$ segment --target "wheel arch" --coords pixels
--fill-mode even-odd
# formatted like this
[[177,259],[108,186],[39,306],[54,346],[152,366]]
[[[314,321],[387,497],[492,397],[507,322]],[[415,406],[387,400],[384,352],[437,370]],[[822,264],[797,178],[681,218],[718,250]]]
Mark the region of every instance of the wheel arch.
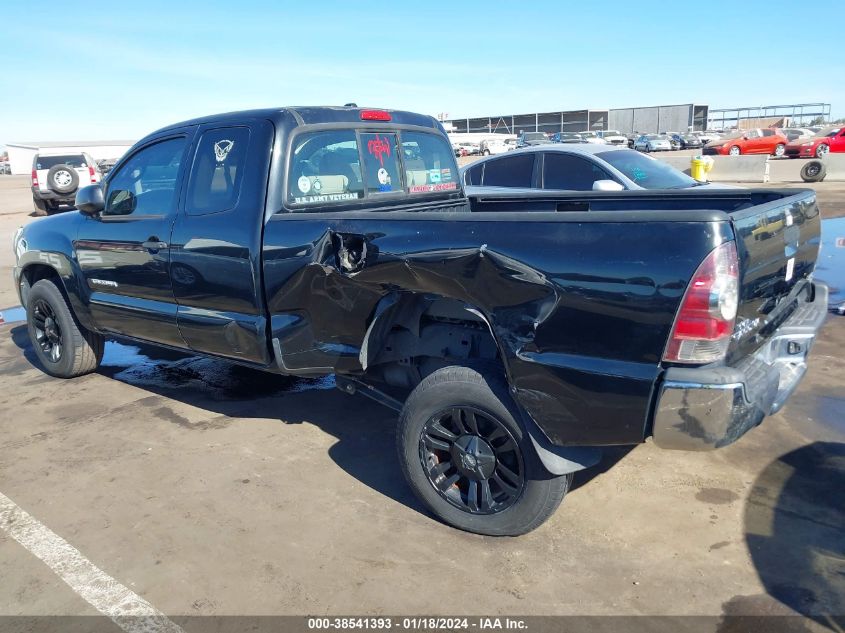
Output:
[[29,289],[36,283],[44,279],[52,280],[57,285],[68,302],[69,308],[78,321],[87,329],[97,330],[93,323],[88,307],[81,299],[78,286],[78,281],[73,264],[69,258],[62,253],[33,250],[28,250],[21,257],[18,263],[19,274],[18,283],[18,291],[22,306],[26,307]]
[[[454,324],[460,329],[462,320],[478,336],[493,344],[496,351],[496,358],[490,358],[489,353],[478,356],[472,356],[473,349],[489,350],[474,340],[469,346],[470,355],[460,360],[468,366],[483,367],[485,371],[494,372],[511,385],[507,347],[496,335],[490,319],[483,310],[465,301],[437,294],[416,292],[395,292],[384,296],[377,306],[360,349],[359,360],[365,372],[383,365],[380,355],[391,341],[391,333],[400,328],[419,335],[423,333],[424,323],[432,319]],[[547,471],[554,476],[564,475],[595,465],[601,459],[601,449],[596,447],[565,447],[554,445],[527,412],[517,397],[514,402],[521,416],[521,420],[539,460]],[[443,336],[427,337],[426,346],[437,346],[442,341]],[[455,358],[442,355],[443,364],[455,364]],[[379,376],[382,380],[391,378],[381,371]]]
[[[403,328],[418,336],[426,318],[440,319],[444,322],[454,324],[456,328],[473,326],[476,336],[486,339],[496,348],[496,360],[488,358],[489,354],[485,355],[473,355],[479,348],[469,349],[466,359],[470,361],[485,361],[488,366],[495,363],[501,371],[504,379],[509,380],[508,358],[507,349],[495,333],[490,319],[482,309],[463,300],[434,293],[411,291],[406,291],[389,293],[381,299],[374,310],[374,315],[367,329],[360,349],[359,360],[362,367],[365,371],[384,362],[383,354],[392,334],[396,328]],[[428,351],[433,348],[428,344],[422,351]],[[442,354],[443,359],[449,358],[448,354]],[[402,350],[391,350],[400,353]]]

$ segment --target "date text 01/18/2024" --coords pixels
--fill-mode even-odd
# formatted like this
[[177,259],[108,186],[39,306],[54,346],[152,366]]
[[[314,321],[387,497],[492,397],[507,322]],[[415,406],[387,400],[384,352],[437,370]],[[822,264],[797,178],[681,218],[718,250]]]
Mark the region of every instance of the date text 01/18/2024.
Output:
[[420,630],[426,631],[433,630],[526,630],[527,626],[525,620],[517,618],[485,617],[470,618],[464,617],[405,617],[401,618],[381,617],[337,617],[333,618],[307,618],[307,629],[312,630]]

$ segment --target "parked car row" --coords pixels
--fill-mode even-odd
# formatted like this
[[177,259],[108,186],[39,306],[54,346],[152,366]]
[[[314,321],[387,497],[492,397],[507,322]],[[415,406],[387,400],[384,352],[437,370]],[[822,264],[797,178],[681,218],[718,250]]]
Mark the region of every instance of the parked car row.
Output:
[[542,132],[521,132],[517,138],[487,139],[480,143],[462,142],[453,145],[456,156],[489,155],[500,154],[514,149],[554,143],[607,145],[630,148],[643,152],[671,151],[685,149],[701,149],[704,155],[727,155],[766,154],[777,157],[822,157],[829,152],[845,152],[845,126],[825,128],[767,128],[730,131],[724,134],[712,131],[696,131],[684,133],[672,132],[622,135],[618,130],[546,133]]

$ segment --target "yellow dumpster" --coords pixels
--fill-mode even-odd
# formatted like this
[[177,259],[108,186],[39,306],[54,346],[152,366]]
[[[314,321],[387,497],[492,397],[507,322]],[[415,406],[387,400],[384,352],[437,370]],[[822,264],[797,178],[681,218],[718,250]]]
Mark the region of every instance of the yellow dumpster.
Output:
[[701,182],[708,182],[707,173],[712,170],[714,162],[711,157],[698,155],[691,158],[690,176],[694,179]]

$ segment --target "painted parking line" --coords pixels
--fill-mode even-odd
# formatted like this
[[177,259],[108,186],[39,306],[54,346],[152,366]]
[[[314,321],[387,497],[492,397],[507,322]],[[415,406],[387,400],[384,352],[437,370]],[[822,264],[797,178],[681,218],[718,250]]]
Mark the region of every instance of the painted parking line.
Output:
[[82,598],[98,611],[111,619],[121,628],[129,633],[184,633],[182,629],[148,602],[98,568],[71,545],[22,509],[9,498],[0,493],[0,527],[27,550],[43,562]]

